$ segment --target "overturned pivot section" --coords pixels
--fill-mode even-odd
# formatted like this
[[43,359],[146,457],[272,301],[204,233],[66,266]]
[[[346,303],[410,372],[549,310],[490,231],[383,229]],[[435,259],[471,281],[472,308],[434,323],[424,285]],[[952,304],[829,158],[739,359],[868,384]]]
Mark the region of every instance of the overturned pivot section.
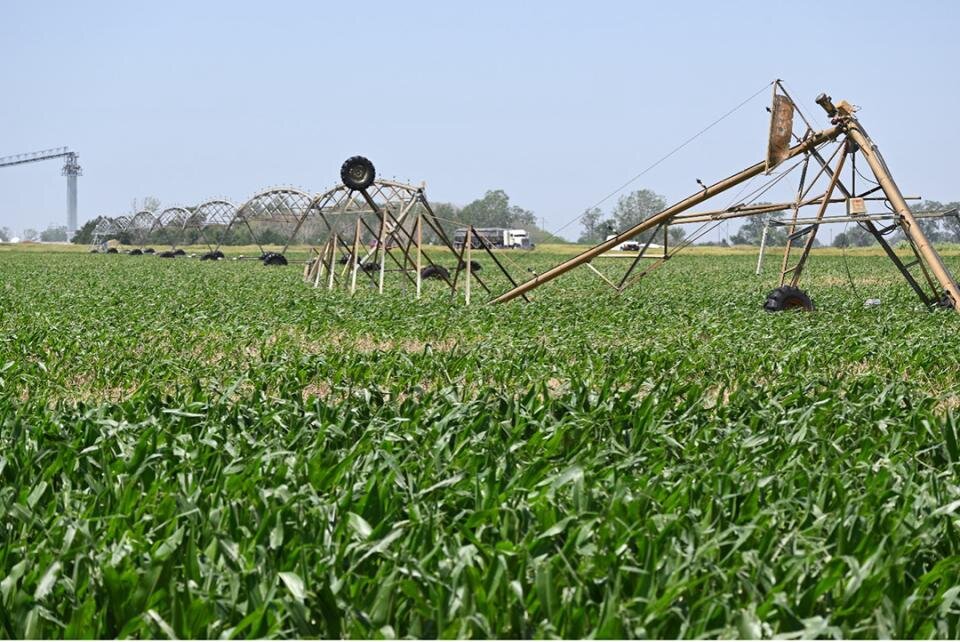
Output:
[[[473,259],[473,244],[469,242],[458,250],[447,234],[444,224],[435,213],[426,196],[424,184],[413,185],[377,178],[374,164],[363,156],[354,156],[343,162],[340,171],[341,184],[316,197],[306,208],[305,219],[322,221],[325,228],[323,245],[312,248],[312,257],[304,269],[304,280],[315,287],[328,289],[343,288],[354,294],[358,287],[365,287],[383,294],[388,276],[397,275],[401,288],[421,298],[426,280],[443,282],[454,298],[462,294],[465,303],[470,303],[474,285],[492,296],[488,282],[480,275],[481,265]],[[511,285],[517,285],[487,243],[480,248]],[[472,226],[467,229],[468,238],[477,234]],[[427,248],[425,238],[433,243]]]
[[[764,307],[771,311],[790,309],[814,309],[808,295],[799,288],[800,279],[821,225],[852,220],[871,233],[920,299],[929,307],[943,306],[960,310],[960,288],[918,223],[878,149],[856,117],[855,108],[843,100],[836,104],[824,93],[815,100],[829,117],[831,126],[816,132],[779,81],[775,81],[768,146],[764,160],[705,188],[624,231],[493,299],[493,303],[503,303],[518,298],[640,235],[663,226],[696,223],[713,226],[725,220],[789,210],[788,236],[777,287],[768,297]],[[694,208],[758,176],[771,173],[778,170],[768,181],[771,186],[788,175],[800,175],[795,199],[791,202],[755,204],[743,201],[721,209],[693,212]],[[618,284],[604,276],[604,281],[620,293],[693,242],[689,239],[635,274],[636,261]],[[893,211],[892,224],[879,228],[875,223],[880,217],[868,214],[867,205],[879,202]],[[896,254],[886,238],[898,230],[907,241],[912,258],[905,260]],[[858,189],[856,178],[864,173],[856,167],[858,158],[866,163],[875,180]],[[794,129],[794,114],[800,115],[806,129],[797,133]],[[804,220],[799,212],[809,209],[816,213]],[[830,207],[842,209],[842,216],[829,212]]]

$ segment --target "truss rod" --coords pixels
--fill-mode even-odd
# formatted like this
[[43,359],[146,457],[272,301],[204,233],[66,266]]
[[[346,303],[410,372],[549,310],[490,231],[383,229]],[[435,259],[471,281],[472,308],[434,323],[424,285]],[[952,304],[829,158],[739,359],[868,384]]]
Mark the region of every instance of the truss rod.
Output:
[[[796,219],[796,224],[801,225],[839,223],[864,222],[871,222],[895,220],[899,220],[901,215],[889,213],[855,216],[828,216],[819,221],[815,218]],[[925,218],[941,218],[958,215],[958,211],[955,209],[942,212],[915,212],[914,217],[918,219]],[[792,221],[780,219],[770,219],[769,224],[773,226],[788,226]]]
[[[708,187],[615,236],[535,277],[492,300],[491,303],[505,303],[537,287],[552,280],[643,232],[662,223],[668,222],[678,214],[691,208],[766,171],[766,162],[762,161],[742,171]],[[839,127],[833,127],[814,134],[789,150],[783,160],[787,160],[807,152],[825,142],[835,139],[843,130]]]

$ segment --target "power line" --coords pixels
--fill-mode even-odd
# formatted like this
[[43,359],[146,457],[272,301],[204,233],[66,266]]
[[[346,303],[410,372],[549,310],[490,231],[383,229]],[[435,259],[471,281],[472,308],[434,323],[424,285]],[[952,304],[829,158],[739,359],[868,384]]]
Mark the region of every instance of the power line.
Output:
[[[599,206],[668,159],[715,126],[740,109],[769,88],[775,81],[771,81],[757,91],[676,147],[608,194],[592,205],[584,209],[584,213],[589,210]],[[561,232],[574,223],[580,221],[585,214],[580,214],[552,233],[558,236]]]

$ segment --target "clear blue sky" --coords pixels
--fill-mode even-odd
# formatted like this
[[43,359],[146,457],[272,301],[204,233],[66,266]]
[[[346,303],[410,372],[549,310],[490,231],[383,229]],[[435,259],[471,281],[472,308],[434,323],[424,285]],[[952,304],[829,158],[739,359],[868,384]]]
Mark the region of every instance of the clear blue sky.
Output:
[[[430,198],[463,204],[496,187],[506,190],[515,204],[532,210],[554,230],[775,77],[782,78],[807,110],[825,124],[813,99],[821,90],[861,106],[860,118],[881,149],[905,192],[939,200],[960,199],[957,171],[960,38],[959,2],[602,2],[165,2],[3,2],[0,6],[0,156],[65,145],[78,151],[85,175],[79,179],[79,220],[127,212],[132,199],[154,194],[165,204],[191,204],[216,195],[242,201],[266,186],[289,183],[317,192],[337,183],[339,164],[354,153],[371,157],[382,175],[427,182]],[[768,122],[766,93],[632,186],[651,188],[673,201],[695,190],[695,179],[715,180],[762,159]],[[0,170],[0,225],[16,230],[65,222],[65,183],[56,160]]]

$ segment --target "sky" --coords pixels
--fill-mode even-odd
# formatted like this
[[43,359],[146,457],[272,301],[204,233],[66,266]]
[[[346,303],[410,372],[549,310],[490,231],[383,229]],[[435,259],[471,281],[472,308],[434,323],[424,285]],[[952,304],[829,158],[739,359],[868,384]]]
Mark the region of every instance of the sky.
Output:
[[[79,220],[129,213],[133,200],[155,195],[165,205],[192,205],[216,196],[241,202],[271,185],[293,185],[317,193],[338,183],[341,161],[358,153],[372,159],[381,176],[426,183],[429,198],[464,205],[491,189],[505,189],[514,204],[534,211],[549,229],[575,239],[578,215],[757,91],[753,99],[626,189],[648,188],[675,202],[698,189],[696,179],[711,183],[763,159],[769,122],[769,83],[779,77],[819,128],[828,125],[814,98],[822,91],[862,107],[858,117],[879,147],[904,193],[942,201],[960,200],[957,171],[960,40],[960,3],[948,1],[750,2],[515,2],[238,2],[60,2],[0,2],[0,156],[62,146],[80,153]],[[0,226],[16,231],[65,223],[65,183],[58,160],[0,169]]]

